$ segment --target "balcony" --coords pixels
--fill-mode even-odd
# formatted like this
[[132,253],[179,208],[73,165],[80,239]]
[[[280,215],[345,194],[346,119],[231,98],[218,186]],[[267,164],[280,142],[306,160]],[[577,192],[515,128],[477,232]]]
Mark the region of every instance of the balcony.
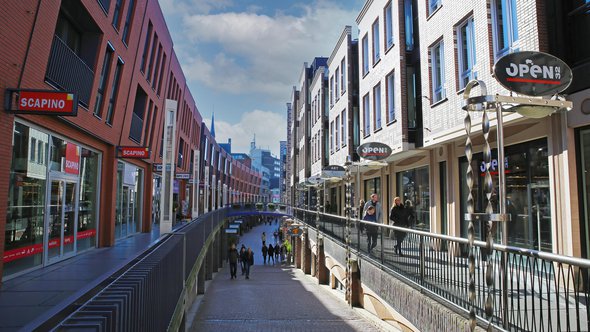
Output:
[[57,36],[54,36],[51,52],[48,63],[46,77],[46,81],[60,89],[65,91],[72,92],[77,94],[79,103],[88,108],[90,99],[94,76],[94,73],[90,67]]

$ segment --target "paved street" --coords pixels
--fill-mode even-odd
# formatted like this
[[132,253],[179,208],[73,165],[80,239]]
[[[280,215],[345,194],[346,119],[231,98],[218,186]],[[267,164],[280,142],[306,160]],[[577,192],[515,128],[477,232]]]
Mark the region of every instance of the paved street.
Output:
[[374,322],[359,314],[358,309],[352,309],[335,294],[324,286],[320,286],[314,278],[304,275],[300,270],[284,265],[263,264],[261,249],[261,232],[267,231],[267,243],[272,241],[272,231],[277,226],[273,225],[258,226],[242,236],[239,246],[244,243],[246,247],[250,246],[256,254],[255,265],[251,268],[249,280],[244,279],[238,266],[238,280],[230,280],[229,269],[227,265],[217,273],[201,301],[191,331],[346,331],[381,331],[386,324]]

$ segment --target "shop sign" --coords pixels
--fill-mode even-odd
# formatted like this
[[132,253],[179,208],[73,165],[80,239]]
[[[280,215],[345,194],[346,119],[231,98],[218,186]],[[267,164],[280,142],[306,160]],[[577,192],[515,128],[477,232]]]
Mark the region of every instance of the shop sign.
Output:
[[494,66],[494,75],[497,81],[504,87],[509,90],[519,93],[531,96],[547,96],[556,94],[565,90],[571,84],[572,78],[572,71],[566,63],[560,59],[547,53],[526,51],[507,54],[499,59]]
[[340,178],[344,177],[345,173],[345,168],[341,166],[337,165],[330,165],[325,167],[322,171],[322,176],[326,178]]
[[70,143],[66,143],[65,159],[64,172],[68,174],[72,174],[77,175],[79,174],[79,161],[80,163],[79,149],[77,145]]
[[126,158],[133,158],[146,159],[150,158],[150,149],[146,147],[145,147],[122,146],[118,147],[120,154],[121,157]]
[[192,174],[189,173],[176,173],[175,176],[176,180],[177,179],[187,180],[190,179],[190,175]]
[[377,142],[369,142],[361,145],[357,148],[357,152],[360,157],[365,159],[377,161],[378,160],[382,160],[390,156],[393,150],[387,145],[383,143]]
[[228,234],[236,234],[238,233],[238,229],[234,228],[227,228],[226,230],[225,228],[225,233]]
[[31,114],[36,115],[50,115],[73,116],[77,116],[78,105],[77,96],[73,93],[61,91],[47,90],[33,90],[7,89],[7,97],[5,103],[5,109],[10,112],[15,113]]
[[[163,167],[162,163],[154,163],[153,166],[153,171],[159,173],[161,173],[163,169]],[[167,170],[168,172],[171,168],[169,163],[167,166]]]

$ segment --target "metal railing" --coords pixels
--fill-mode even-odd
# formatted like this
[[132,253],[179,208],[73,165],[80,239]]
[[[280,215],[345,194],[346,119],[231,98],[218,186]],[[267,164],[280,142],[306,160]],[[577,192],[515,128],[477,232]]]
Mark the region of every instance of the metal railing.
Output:
[[169,327],[174,314],[182,295],[188,277],[204,247],[207,239],[225,219],[226,209],[221,209],[205,214],[174,232],[160,239],[160,243],[154,247],[131,267],[87,301],[54,328],[54,331],[84,330],[89,329],[100,331],[166,331]]
[[[487,261],[494,260],[494,281],[493,290],[494,298],[492,324],[499,329],[506,325],[512,331],[587,331],[590,318],[590,260],[558,255],[540,251],[494,244],[492,252],[487,252],[484,241],[475,241],[475,288],[476,294],[475,309],[480,322],[485,323],[484,303],[488,292],[485,280]],[[366,232],[360,231],[367,222],[354,219],[351,234],[351,245],[356,252],[381,265],[400,277],[467,313],[472,306],[469,300],[468,239],[459,238],[388,225],[379,225],[377,246],[369,253]],[[324,235],[345,244],[346,218],[322,213],[316,226],[316,211],[294,209],[294,216],[311,227],[319,229]],[[499,268],[503,253],[507,253],[507,282],[503,286]],[[396,254],[396,234],[405,234],[401,247],[402,255]],[[507,288],[508,299],[505,303],[501,299],[503,287]],[[503,321],[503,309],[507,310],[507,322]],[[507,302],[507,309],[501,306]]]
[[50,83],[63,90],[78,94],[78,101],[88,108],[89,104],[94,77],[94,73],[90,67],[57,36],[54,36],[46,74],[46,78]]

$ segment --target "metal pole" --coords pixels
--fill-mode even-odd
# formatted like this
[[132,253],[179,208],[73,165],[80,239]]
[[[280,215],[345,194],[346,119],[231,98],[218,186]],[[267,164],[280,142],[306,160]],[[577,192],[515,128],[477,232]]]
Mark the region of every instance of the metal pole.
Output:
[[[501,216],[506,216],[506,191],[505,168],[504,143],[503,140],[503,117],[501,103],[497,103],[496,106],[497,128],[497,137],[498,163],[498,184],[499,188],[498,192],[499,208],[499,212]],[[505,250],[502,253],[501,266],[500,264],[502,283],[502,304],[503,328],[508,330],[508,276],[507,272],[508,254]],[[502,245],[508,245],[508,220],[502,220]]]

